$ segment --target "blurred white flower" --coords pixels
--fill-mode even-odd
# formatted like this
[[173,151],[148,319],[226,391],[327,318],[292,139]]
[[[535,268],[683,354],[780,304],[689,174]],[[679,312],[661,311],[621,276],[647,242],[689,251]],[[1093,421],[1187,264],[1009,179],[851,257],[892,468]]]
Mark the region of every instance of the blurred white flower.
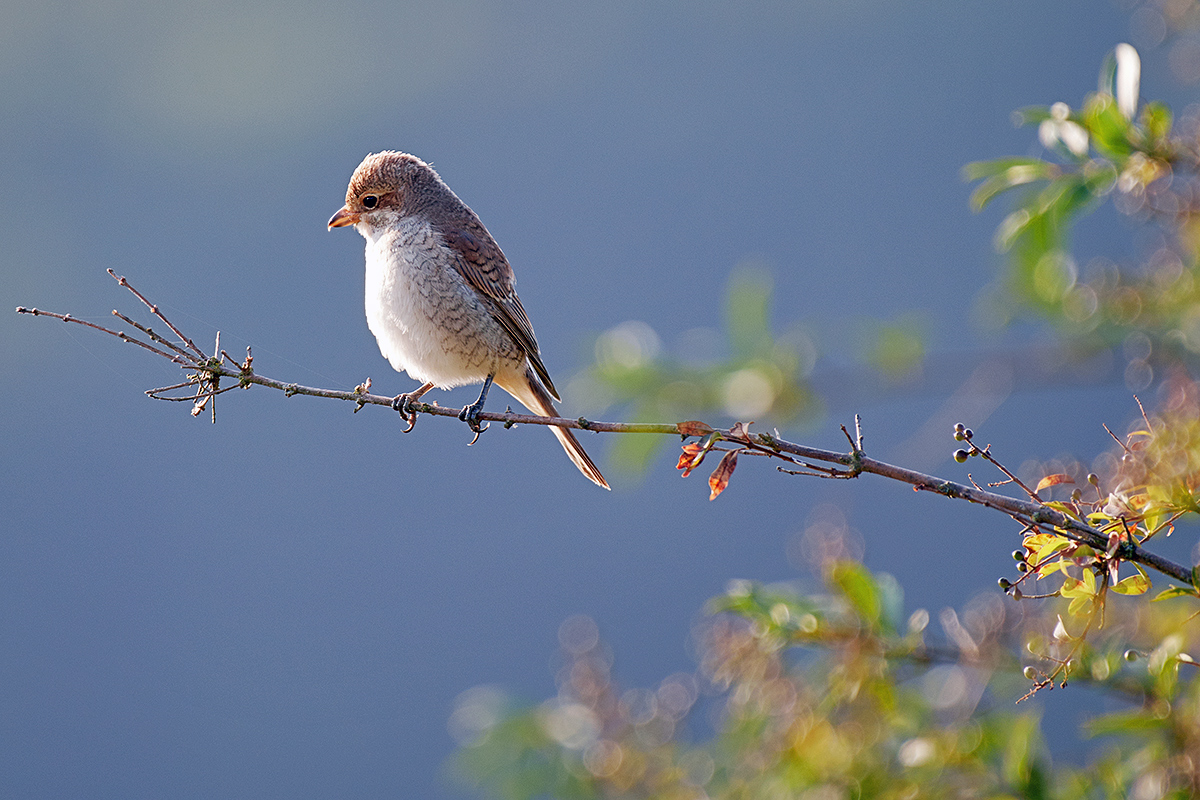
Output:
[[1115,92],[1118,108],[1127,119],[1132,119],[1136,113],[1139,96],[1140,78],[1140,58],[1135,47],[1126,43],[1121,43],[1116,46],[1114,53],[1116,61]]
[[1081,157],[1087,155],[1089,142],[1087,131],[1081,126],[1069,119],[1070,107],[1064,102],[1055,102],[1050,109],[1051,118],[1040,123],[1038,130],[1039,140],[1044,147],[1052,149],[1060,142],[1073,154]]

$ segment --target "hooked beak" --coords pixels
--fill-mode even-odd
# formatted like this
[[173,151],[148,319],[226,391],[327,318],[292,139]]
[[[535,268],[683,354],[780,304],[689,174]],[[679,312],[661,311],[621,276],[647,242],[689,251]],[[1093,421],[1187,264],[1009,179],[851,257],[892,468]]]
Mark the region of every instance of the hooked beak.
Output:
[[332,229],[336,227],[342,227],[357,224],[360,220],[359,215],[351,211],[345,206],[344,206],[336,212],[328,222],[328,229]]

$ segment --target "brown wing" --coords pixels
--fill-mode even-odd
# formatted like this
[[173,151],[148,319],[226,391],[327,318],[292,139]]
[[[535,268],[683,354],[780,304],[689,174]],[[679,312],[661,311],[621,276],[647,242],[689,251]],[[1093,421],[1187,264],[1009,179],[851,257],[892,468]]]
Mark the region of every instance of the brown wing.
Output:
[[531,323],[513,287],[513,271],[502,251],[478,220],[463,220],[461,224],[445,226],[439,230],[445,244],[462,257],[454,260],[454,265],[472,287],[478,291],[491,305],[494,317],[526,353],[533,368],[545,387],[556,400],[560,398],[540,357],[539,350]]

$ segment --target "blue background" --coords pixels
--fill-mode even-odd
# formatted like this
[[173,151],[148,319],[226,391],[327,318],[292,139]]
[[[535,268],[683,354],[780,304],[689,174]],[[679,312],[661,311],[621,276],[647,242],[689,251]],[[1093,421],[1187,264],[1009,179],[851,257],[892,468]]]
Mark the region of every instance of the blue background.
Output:
[[[817,363],[830,416],[784,435],[836,450],[846,446],[838,426],[863,413],[870,454],[959,479],[945,401],[986,360],[975,352],[1038,342],[1036,328],[980,332],[973,308],[1000,263],[990,244],[1000,211],[972,216],[959,170],[969,160],[1038,151],[1034,131],[1013,129],[1009,112],[1024,105],[1081,101],[1113,45],[1130,39],[1129,11],[1098,2],[750,3],[350,3],[7,3],[0,11],[0,307],[37,306],[107,323],[112,307],[148,318],[103,270],[122,273],[204,346],[219,330],[230,353],[252,344],[259,373],[305,384],[348,389],[370,375],[381,394],[413,387],[382,359],[362,317],[362,238],[352,231],[325,232],[353,169],[367,152],[398,148],[424,157],[483,219],[513,262],[521,295],[560,387],[591,361],[594,336],[628,319],[650,322],[668,346],[688,328],[717,325],[727,275],[747,259],[773,270],[777,326],[806,319],[827,353],[857,320],[919,311],[941,367],[910,386],[880,390],[843,379],[846,357]],[[468,450],[463,427],[427,417],[406,437],[393,413],[255,389],[223,397],[216,427],[142,392],[180,379],[173,366],[88,330],[8,313],[0,317],[0,795],[27,798],[463,796],[443,775],[454,697],[476,684],[496,684],[533,701],[552,695],[557,626],[573,613],[596,618],[624,685],[647,686],[695,665],[689,630],[731,577],[786,581],[804,573],[796,536],[836,505],[862,541],[868,565],[893,572],[905,588],[907,608],[961,606],[1010,568],[1017,530],[1003,518],[873,478],[841,483],[783,476],[745,460],[727,494],[712,504],[701,475],[681,482],[666,451],[642,478],[610,469],[611,495],[583,481],[545,431],[494,429]],[[1070,451],[1087,460],[1111,446],[1100,422],[1121,427],[1134,411],[1118,352],[1106,369],[1053,382],[1019,372],[995,413],[965,419],[1013,466]],[[1143,96],[1182,102],[1160,50],[1144,50]],[[1093,224],[1087,246],[1116,254],[1132,247],[1128,224]],[[564,413],[583,413],[590,400],[567,391]],[[606,437],[585,436],[585,444],[605,465]],[[438,399],[456,406],[475,397],[469,387]]]

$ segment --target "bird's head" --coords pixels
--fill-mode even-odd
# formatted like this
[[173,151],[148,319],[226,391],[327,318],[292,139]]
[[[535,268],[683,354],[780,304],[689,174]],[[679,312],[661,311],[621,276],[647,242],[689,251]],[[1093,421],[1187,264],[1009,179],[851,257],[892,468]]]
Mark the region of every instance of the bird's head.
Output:
[[444,185],[430,166],[415,156],[395,151],[385,151],[367,156],[353,173],[347,191],[345,203],[328,222],[328,228],[356,225],[361,232],[383,228],[400,218],[414,213],[432,197],[436,197]]

